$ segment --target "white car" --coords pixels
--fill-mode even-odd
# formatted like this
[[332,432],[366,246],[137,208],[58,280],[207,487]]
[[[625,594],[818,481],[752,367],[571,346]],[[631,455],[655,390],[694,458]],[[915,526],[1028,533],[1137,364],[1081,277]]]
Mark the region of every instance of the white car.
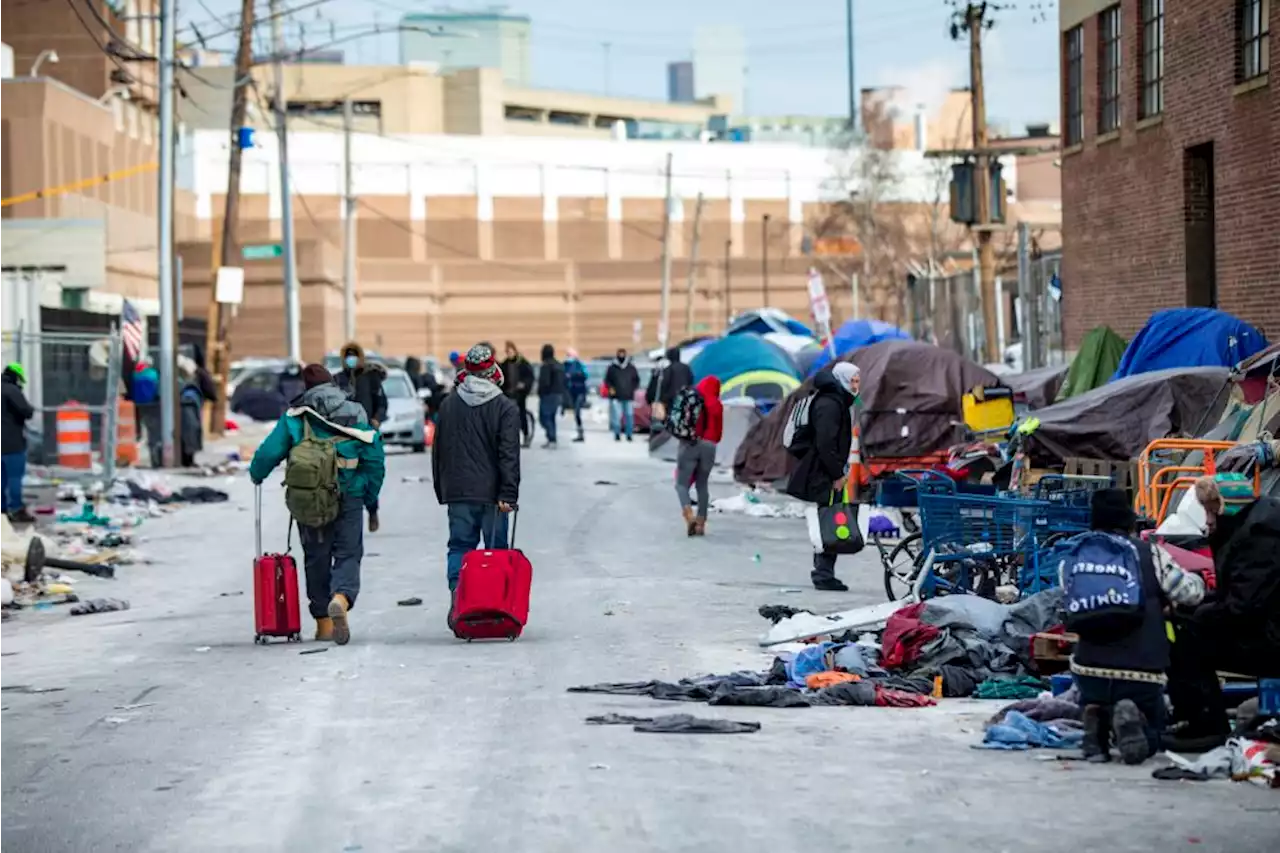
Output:
[[425,425],[425,409],[407,373],[403,369],[389,368],[382,387],[387,399],[387,420],[379,426],[384,445],[408,446],[416,453],[424,452],[426,448]]

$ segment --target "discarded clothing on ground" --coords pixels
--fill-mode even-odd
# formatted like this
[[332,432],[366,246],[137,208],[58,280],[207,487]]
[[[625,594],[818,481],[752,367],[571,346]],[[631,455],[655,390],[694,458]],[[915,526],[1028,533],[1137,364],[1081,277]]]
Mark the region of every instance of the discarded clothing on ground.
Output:
[[769,707],[785,708],[790,707],[807,707],[812,704],[806,695],[798,690],[782,686],[750,687],[735,687],[726,684],[709,697],[708,704],[730,706]]
[[920,617],[927,603],[921,602],[900,609],[888,618],[882,638],[882,665],[888,669],[906,668],[915,663],[919,657],[923,648],[940,635],[938,627],[923,622]]
[[1040,693],[1047,689],[1046,683],[1040,679],[1032,676],[1025,676],[989,678],[978,685],[973,694],[974,698],[983,699],[1032,699],[1038,697]]
[[1062,720],[1046,723],[1034,721],[1019,711],[1008,711],[1000,722],[987,725],[982,744],[973,746],[981,749],[1022,750],[1032,748],[1066,749],[1079,748],[1083,739],[1083,730],[1076,724]]
[[185,487],[174,491],[170,493],[148,488],[132,480],[125,481],[129,491],[131,499],[141,501],[153,501],[159,504],[186,503],[218,503],[227,501],[229,497],[226,492],[203,486]]
[[129,602],[123,599],[105,598],[85,600],[73,606],[69,611],[71,615],[84,615],[107,612],[128,610],[130,606]]
[[871,667],[878,663],[878,650],[855,643],[847,643],[836,648],[833,658],[835,669],[863,676],[867,675]]
[[588,717],[585,722],[595,725],[632,725],[635,732],[654,733],[719,734],[755,733],[761,729],[760,722],[699,718],[685,714],[664,715],[654,718],[612,714]]
[[811,610],[784,605],[763,605],[758,608],[759,615],[768,620],[773,624],[776,624],[782,620],[801,613],[812,614]]
[[1017,711],[1037,722],[1047,723],[1057,720],[1080,720],[1082,716],[1082,707],[1075,702],[1066,701],[1059,697],[1024,699],[1005,706],[990,718],[990,723],[998,723],[1009,711]]
[[916,671],[915,677],[929,678],[931,684],[934,677],[941,676],[943,680],[942,695],[947,698],[962,698],[971,696],[980,680],[975,672],[967,666],[951,664],[941,664],[941,665]]
[[861,676],[850,673],[831,670],[810,674],[805,677],[805,686],[811,690],[818,690],[838,684],[843,683],[861,681]]
[[875,705],[882,707],[903,707],[903,708],[932,706],[936,704],[935,700],[928,696],[916,693],[886,688],[875,685]]
[[1237,781],[1250,781],[1265,787],[1280,788],[1280,768],[1271,757],[1271,745],[1266,742],[1240,737],[1232,737],[1222,746],[1205,753],[1197,758],[1191,759],[1169,752],[1163,754],[1173,763],[1173,767],[1161,768],[1153,772],[1153,778],[1171,780],[1207,781],[1211,779],[1225,778]]
[[720,686],[737,687],[759,687],[774,683],[775,676],[770,673],[735,672],[727,675],[708,675],[692,679],[684,679],[675,683],[659,681],[605,683],[567,688],[569,692],[640,696],[646,695],[659,700],[674,701],[707,702]]

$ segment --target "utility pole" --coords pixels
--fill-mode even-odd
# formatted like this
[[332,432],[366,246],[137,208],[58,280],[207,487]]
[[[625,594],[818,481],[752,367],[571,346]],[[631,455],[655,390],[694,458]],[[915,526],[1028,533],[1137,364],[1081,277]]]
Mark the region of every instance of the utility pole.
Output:
[[732,240],[726,238],[724,252],[724,293],[726,316],[726,324],[733,319],[732,303],[731,257],[732,247]]
[[238,132],[245,125],[247,108],[247,86],[252,84],[250,78],[252,59],[252,36],[254,25],[254,0],[242,0],[241,20],[235,67],[231,116],[228,182],[221,235],[215,241],[213,275],[210,286],[206,351],[217,394],[210,416],[210,431],[212,435],[221,435],[224,430],[226,405],[226,382],[229,369],[229,354],[225,313],[217,299],[216,277],[218,268],[234,266],[239,247],[238,231],[242,151]]
[[344,147],[344,237],[343,241],[344,261],[344,332],[346,340],[356,340],[356,304],[355,295],[357,262],[356,251],[356,201],[353,189],[352,143],[353,125],[353,102],[348,97],[343,105]]
[[694,302],[701,222],[704,200],[704,195],[700,192],[697,197],[688,275],[686,298],[686,313],[685,324],[687,337],[692,337],[694,322]]
[[672,177],[673,153],[668,153],[666,158],[665,177],[665,195],[661,260],[661,281],[660,316],[658,334],[660,344],[665,350],[669,336],[669,309],[671,282],[672,262],[670,247],[672,219]]
[[992,232],[990,169],[983,75],[982,32],[989,24],[986,18],[988,7],[987,2],[970,2],[965,9],[964,24],[970,39],[971,112],[975,157],[975,189],[977,222],[972,231],[976,232],[983,318],[985,329],[985,356],[988,363],[999,362],[995,284],[995,262]]
[[175,92],[174,79],[176,13],[174,0],[162,0],[160,11],[159,97],[160,101],[158,216],[158,256],[157,261],[160,309],[159,326],[160,357],[159,362],[162,450],[161,464],[165,467],[177,467],[178,457],[175,444],[176,428],[177,391],[175,377],[176,358],[175,335],[176,315],[174,275],[174,218],[173,213],[175,164],[174,125]]
[[762,252],[761,269],[763,293],[763,308],[770,308],[769,287],[768,248],[768,237],[769,239],[768,227],[770,219],[770,215],[766,213],[762,217],[761,237],[762,245]]
[[854,31],[853,0],[846,0],[846,35],[847,57],[848,107],[848,130],[855,133],[859,127],[858,95],[855,85],[855,54]]
[[270,7],[272,17],[274,84],[274,104],[278,142],[278,153],[281,193],[281,210],[285,299],[286,336],[288,356],[294,362],[301,362],[299,286],[296,267],[296,251],[292,210],[292,194],[289,170],[286,95],[284,83],[283,59],[284,53],[283,22],[278,0],[271,0]]

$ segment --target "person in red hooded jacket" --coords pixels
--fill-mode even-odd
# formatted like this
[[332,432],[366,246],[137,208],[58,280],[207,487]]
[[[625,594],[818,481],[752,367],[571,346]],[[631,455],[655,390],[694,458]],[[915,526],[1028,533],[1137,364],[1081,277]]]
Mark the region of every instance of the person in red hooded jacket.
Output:
[[[720,397],[720,380],[714,376],[707,376],[696,385],[703,402],[703,409],[696,428],[697,441],[681,441],[677,457],[676,491],[680,501],[688,536],[705,535],[706,522],[710,503],[709,478],[716,458],[716,447],[723,434],[723,407]],[[695,486],[697,495],[697,510],[695,514],[689,492],[690,486]]]

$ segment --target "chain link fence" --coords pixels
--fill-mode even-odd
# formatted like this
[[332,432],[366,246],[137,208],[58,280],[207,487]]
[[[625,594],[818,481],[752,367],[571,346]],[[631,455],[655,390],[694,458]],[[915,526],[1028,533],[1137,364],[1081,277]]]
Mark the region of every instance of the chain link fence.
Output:
[[[109,482],[115,475],[118,446],[117,405],[120,385],[121,341],[119,333],[114,330],[108,334],[47,332],[31,333],[22,331],[4,332],[0,344],[4,364],[20,362],[26,375],[25,393],[36,411],[27,428],[29,464],[49,467],[62,479],[102,478]],[[58,418],[60,414],[87,413],[90,442],[88,449],[89,465],[72,467],[60,464]],[[76,449],[64,442],[64,460]]]
[[915,278],[909,281],[907,299],[911,333],[913,337],[954,351],[980,364],[985,362],[985,328],[982,313],[979,283],[973,271],[963,271],[945,275],[939,274]]

